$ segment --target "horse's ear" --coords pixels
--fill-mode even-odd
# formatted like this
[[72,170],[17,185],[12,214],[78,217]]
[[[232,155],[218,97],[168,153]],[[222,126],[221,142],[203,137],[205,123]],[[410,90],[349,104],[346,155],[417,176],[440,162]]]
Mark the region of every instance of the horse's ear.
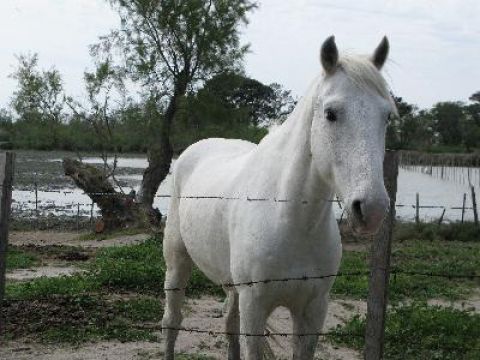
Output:
[[321,63],[324,69],[327,74],[333,74],[337,68],[338,58],[338,50],[336,45],[334,36],[332,35],[326,39],[321,48]]
[[381,70],[381,69],[385,63],[388,56],[389,50],[389,42],[386,36],[384,36],[381,42],[375,50],[373,55],[371,59],[373,63],[376,67],[377,69]]

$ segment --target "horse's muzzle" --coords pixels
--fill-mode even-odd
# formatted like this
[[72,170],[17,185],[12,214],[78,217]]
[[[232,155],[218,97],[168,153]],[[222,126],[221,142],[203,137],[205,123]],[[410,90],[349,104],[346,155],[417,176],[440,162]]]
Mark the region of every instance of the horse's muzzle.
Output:
[[389,200],[387,196],[373,199],[365,198],[356,198],[348,205],[350,222],[355,233],[362,235],[373,235],[378,231],[383,222],[388,210]]

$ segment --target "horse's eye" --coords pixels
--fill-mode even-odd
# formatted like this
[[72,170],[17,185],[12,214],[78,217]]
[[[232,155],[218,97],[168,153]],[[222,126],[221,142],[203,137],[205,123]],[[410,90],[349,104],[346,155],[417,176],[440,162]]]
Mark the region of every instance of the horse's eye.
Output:
[[325,118],[329,121],[331,122],[335,122],[337,119],[337,117],[334,111],[330,109],[327,109],[325,112]]

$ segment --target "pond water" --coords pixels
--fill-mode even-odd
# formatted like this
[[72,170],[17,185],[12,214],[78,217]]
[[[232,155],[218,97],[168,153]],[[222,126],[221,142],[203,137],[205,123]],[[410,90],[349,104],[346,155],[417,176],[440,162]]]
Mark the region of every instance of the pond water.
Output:
[[[436,220],[442,215],[443,209],[438,207],[445,207],[444,221],[457,221],[461,219],[462,210],[453,208],[461,208],[464,194],[467,194],[466,201],[466,210],[464,216],[465,220],[473,220],[473,213],[471,206],[471,195],[469,186],[464,183],[459,183],[453,180],[439,178],[417,170],[413,171],[401,168],[399,172],[397,199],[397,218],[408,221],[413,221],[415,217],[415,211],[416,193],[419,193],[420,205],[434,208],[420,208],[420,218],[429,221]],[[58,173],[54,175],[56,185],[52,188],[48,186],[39,186],[37,194],[37,205],[38,213],[44,215],[52,215],[89,216],[98,212],[96,206],[92,206],[91,199],[80,190],[74,187],[71,181]],[[147,165],[146,157],[124,157],[118,159],[119,174],[116,178],[122,183],[124,191],[128,193],[133,189],[137,191],[140,185],[143,170]],[[31,217],[35,212],[35,193],[32,186],[26,182],[21,186],[14,187],[13,196],[13,209],[16,216]],[[160,186],[154,204],[164,215],[168,211],[169,198],[164,197],[170,195],[171,177],[169,176]],[[82,159],[86,162],[94,164],[102,164],[103,160],[96,157],[89,157]],[[43,156],[42,161],[56,164],[62,162],[59,158]],[[335,210],[337,217],[341,216],[342,211],[339,206],[335,204]],[[61,166],[57,166],[52,172],[61,172]],[[478,184],[474,184],[477,195],[479,191]],[[65,179],[58,179],[61,175]],[[480,199],[480,195],[476,196]]]

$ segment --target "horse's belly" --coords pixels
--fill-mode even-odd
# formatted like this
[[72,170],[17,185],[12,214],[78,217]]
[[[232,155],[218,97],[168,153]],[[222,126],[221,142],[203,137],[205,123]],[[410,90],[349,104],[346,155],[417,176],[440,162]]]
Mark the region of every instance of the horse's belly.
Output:
[[230,249],[228,241],[228,235],[226,232],[225,219],[222,213],[223,205],[218,203],[222,200],[208,199],[186,199],[181,202],[180,209],[180,230],[183,241],[189,254],[193,261],[202,272],[213,281],[220,284],[231,282],[230,261]]

